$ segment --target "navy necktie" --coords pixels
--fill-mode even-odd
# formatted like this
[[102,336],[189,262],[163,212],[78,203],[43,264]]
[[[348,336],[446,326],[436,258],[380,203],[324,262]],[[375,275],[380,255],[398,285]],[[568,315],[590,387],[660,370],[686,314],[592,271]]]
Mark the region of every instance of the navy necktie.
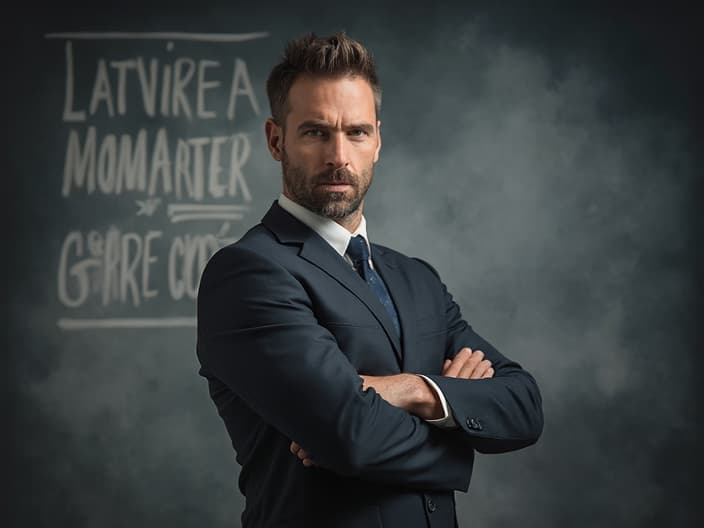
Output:
[[396,310],[384,282],[378,273],[369,265],[369,252],[367,244],[363,236],[359,235],[350,239],[346,252],[353,262],[355,268],[358,273],[376,295],[386,310],[392,321],[398,336],[400,336],[400,326]]

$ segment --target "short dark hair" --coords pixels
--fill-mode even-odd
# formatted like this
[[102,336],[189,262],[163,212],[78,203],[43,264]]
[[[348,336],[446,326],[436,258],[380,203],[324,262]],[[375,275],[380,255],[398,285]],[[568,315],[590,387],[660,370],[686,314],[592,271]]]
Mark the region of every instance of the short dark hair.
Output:
[[272,116],[275,122],[281,126],[285,125],[285,118],[288,111],[287,105],[288,93],[295,80],[302,74],[327,77],[359,76],[369,82],[374,95],[375,109],[378,116],[381,105],[381,90],[372,55],[361,43],[349,37],[343,31],[327,37],[318,37],[312,32],[290,41],[287,45],[282,61],[273,68],[267,80],[267,90]]

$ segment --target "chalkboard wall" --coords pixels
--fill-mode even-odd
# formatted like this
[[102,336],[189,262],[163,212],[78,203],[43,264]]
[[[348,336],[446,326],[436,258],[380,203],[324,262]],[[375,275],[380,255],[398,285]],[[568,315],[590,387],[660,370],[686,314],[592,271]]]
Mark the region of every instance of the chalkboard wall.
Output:
[[652,11],[501,8],[460,3],[432,6],[316,3],[268,5],[204,2],[186,5],[123,5],[113,8],[23,8],[6,21],[4,36],[6,110],[3,213],[8,227],[4,254],[6,333],[5,360],[10,501],[7,527],[238,526],[243,500],[236,487],[238,468],[227,434],[211,403],[195,357],[195,300],[199,275],[209,255],[259,221],[280,190],[280,169],[266,152],[262,124],[269,114],[264,82],[287,40],[310,30],[324,35],[343,29],[366,44],[375,55],[384,92],[381,116],[383,146],[365,211],[371,239],[434,263],[476,331],[535,374],[545,398],[546,429],[536,447],[500,456],[479,456],[469,493],[456,495],[460,526],[608,526],[691,526],[702,520],[694,479],[700,467],[701,313],[701,88],[700,43],[691,14]]

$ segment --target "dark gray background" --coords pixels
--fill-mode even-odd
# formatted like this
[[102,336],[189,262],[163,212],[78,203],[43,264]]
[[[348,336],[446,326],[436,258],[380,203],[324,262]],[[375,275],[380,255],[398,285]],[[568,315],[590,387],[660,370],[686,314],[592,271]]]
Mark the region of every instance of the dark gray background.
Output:
[[[701,213],[701,46],[694,13],[660,10],[462,7],[436,4],[431,7],[319,4],[292,7],[200,4],[187,6],[39,10],[25,8],[5,21],[4,42],[6,112],[2,207],[7,235],[4,254],[6,340],[4,363],[5,441],[9,443],[10,526],[238,526],[242,500],[235,486],[238,469],[225,431],[196,372],[194,329],[59,331],[55,321],[67,312],[56,300],[56,269],[61,243],[68,230],[134,221],[133,210],[122,210],[125,198],[65,201],[59,194],[67,128],[61,121],[63,94],[63,42],[43,39],[44,33],[59,31],[184,31],[229,33],[267,31],[270,35],[244,51],[263,113],[244,117],[238,125],[256,134],[247,176],[254,196],[251,212],[232,228],[235,236],[258,220],[279,191],[280,171],[266,154],[260,124],[267,115],[264,81],[286,40],[310,29],[324,35],[343,28],[374,51],[384,90],[381,158],[365,209],[371,239],[433,262],[476,331],[534,374],[543,392],[546,424],[540,443],[521,452],[478,458],[469,493],[456,495],[461,526],[489,527],[604,526],[696,526],[702,519],[697,477],[701,471]],[[193,315],[194,305],[163,300],[150,307],[155,314]],[[100,316],[98,309],[79,316]]]

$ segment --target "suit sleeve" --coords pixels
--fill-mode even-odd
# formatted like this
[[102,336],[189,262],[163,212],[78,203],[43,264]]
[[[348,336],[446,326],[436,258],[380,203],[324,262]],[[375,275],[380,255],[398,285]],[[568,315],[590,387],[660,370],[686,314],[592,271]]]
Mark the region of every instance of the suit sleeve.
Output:
[[452,378],[439,375],[428,375],[439,387],[446,399],[461,433],[478,452],[485,453],[500,453],[519,449],[534,444],[542,433],[543,425],[542,398],[536,382],[532,375],[515,362],[502,355],[495,347],[478,335],[462,317],[460,310],[435,270],[427,263],[420,261],[430,270],[441,291],[447,325],[446,357],[452,359],[462,347],[481,350],[491,362],[495,372],[494,378],[477,380]]
[[455,434],[424,423],[421,419],[389,404],[372,389],[364,391],[361,378],[339,348],[332,334],[316,320],[310,298],[302,284],[285,268],[253,251],[231,245],[217,253],[209,262],[202,276],[198,297],[198,355],[203,371],[221,380],[267,423],[304,447],[319,466],[343,475],[427,490],[468,490],[473,459],[472,449]]

